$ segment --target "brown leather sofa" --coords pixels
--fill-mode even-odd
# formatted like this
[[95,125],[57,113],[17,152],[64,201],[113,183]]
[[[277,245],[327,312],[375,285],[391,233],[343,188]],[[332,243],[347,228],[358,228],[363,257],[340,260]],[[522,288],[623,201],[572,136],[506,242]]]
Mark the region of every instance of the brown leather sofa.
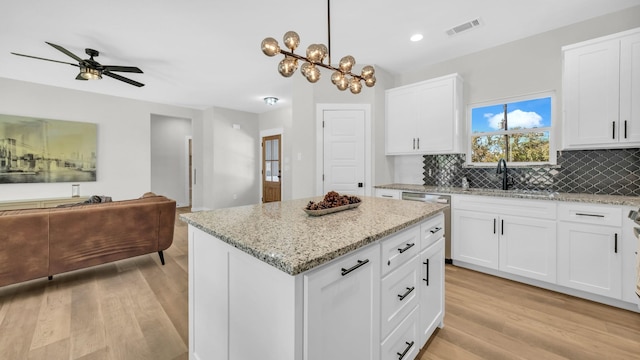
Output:
[[51,277],[56,274],[155,252],[157,251],[164,266],[164,259],[162,251],[170,247],[173,241],[176,207],[176,202],[163,196],[148,193],[139,199],[58,208],[0,211],[0,286],[12,284],[42,277]]

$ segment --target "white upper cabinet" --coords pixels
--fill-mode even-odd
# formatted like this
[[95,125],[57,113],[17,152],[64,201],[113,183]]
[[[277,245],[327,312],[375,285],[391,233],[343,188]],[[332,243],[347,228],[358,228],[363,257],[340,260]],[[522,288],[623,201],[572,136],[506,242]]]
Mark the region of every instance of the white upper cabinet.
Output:
[[563,47],[563,91],[564,111],[563,134],[564,148],[569,149],[636,147],[640,145],[640,28],[613,35]]
[[386,155],[427,154],[464,153],[464,122],[462,118],[462,79],[457,73],[392,89],[386,90],[385,147]]

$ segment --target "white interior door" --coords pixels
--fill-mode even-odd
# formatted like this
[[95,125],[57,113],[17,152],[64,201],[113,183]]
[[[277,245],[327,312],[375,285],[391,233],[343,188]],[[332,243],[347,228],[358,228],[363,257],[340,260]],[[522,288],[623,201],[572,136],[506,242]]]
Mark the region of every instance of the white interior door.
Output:
[[324,176],[323,187],[323,193],[330,191],[335,191],[341,194],[365,195],[365,110],[324,110],[323,115],[323,172]]

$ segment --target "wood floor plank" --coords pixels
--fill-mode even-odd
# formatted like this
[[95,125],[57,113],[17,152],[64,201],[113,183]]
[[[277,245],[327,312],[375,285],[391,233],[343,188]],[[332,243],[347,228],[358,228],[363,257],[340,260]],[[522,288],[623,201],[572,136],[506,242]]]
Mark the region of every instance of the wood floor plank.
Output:
[[34,335],[31,344],[30,350],[33,350],[69,338],[70,334],[71,306],[71,288],[62,283],[55,286],[48,286],[45,291],[39,311],[37,323]]

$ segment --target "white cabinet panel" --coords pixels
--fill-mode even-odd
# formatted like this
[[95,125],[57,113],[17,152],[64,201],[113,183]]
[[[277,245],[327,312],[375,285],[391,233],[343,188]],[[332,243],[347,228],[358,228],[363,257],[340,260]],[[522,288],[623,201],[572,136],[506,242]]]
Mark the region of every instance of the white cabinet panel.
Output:
[[565,222],[559,222],[558,227],[558,284],[596,294],[621,299],[621,255],[619,251],[620,228]]
[[436,243],[422,251],[418,257],[421,268],[421,273],[419,289],[420,319],[418,325],[420,333],[420,344],[425,344],[437,327],[441,327],[444,314],[444,238],[441,237]]
[[386,155],[429,154],[464,153],[465,148],[465,128],[462,113],[462,78],[455,74],[387,90],[386,92],[385,145]]
[[556,279],[556,221],[520,217],[501,215],[500,220],[500,270],[534,279],[555,283]]
[[386,189],[381,189],[379,188],[375,190],[375,196],[377,197],[384,198],[397,199],[401,199],[401,192],[400,190]]
[[454,260],[467,262],[473,264],[482,266],[493,269],[498,269],[499,264],[497,259],[499,254],[497,228],[497,220],[494,214],[480,212],[455,209],[453,213],[453,226],[455,230],[453,234],[452,252]]
[[406,262],[400,267],[382,279],[381,292],[381,333],[383,338],[405,318],[414,307],[418,305],[418,291],[420,271],[417,257]]
[[564,63],[563,72],[563,90],[564,110],[563,135],[565,148],[595,148],[632,147],[640,145],[640,29],[629,31],[569,46],[563,48]]
[[419,252],[420,244],[420,226],[418,225],[399,232],[382,243],[382,275],[384,276],[394,269],[405,263],[412,258]]
[[[381,344],[381,359],[386,360],[411,360],[416,358],[420,347],[419,340],[419,333],[417,323],[417,309],[416,307],[403,321]],[[358,359],[358,357],[348,358],[351,359]]]
[[346,359],[365,359],[376,360],[379,354],[376,350],[379,339],[380,314],[379,310],[380,278],[380,254],[379,245],[375,244],[315,270],[304,276],[304,316],[304,360]]

